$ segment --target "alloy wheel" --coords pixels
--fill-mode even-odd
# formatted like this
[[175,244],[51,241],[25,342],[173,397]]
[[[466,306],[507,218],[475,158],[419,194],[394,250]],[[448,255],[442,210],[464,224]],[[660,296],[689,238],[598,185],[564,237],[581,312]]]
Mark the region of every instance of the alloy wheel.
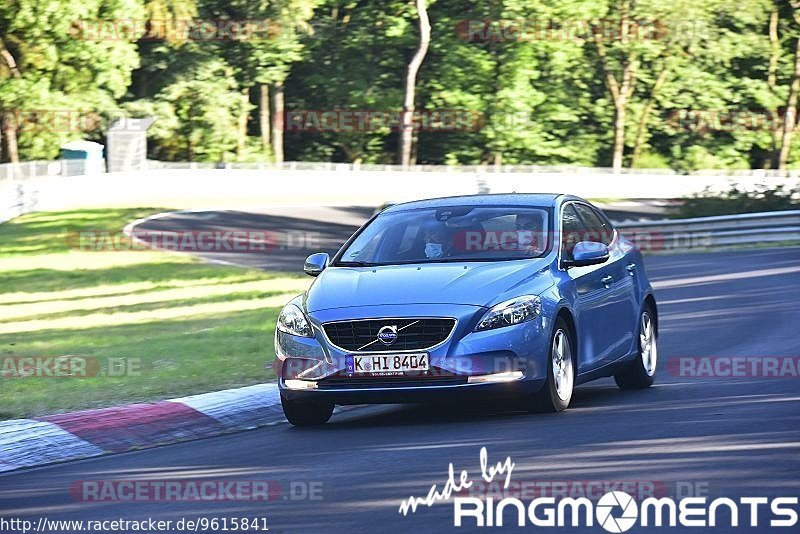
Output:
[[563,401],[567,401],[571,396],[574,383],[573,360],[572,361],[571,345],[567,334],[564,330],[558,329],[553,337],[552,356],[552,368],[556,391],[559,398]]

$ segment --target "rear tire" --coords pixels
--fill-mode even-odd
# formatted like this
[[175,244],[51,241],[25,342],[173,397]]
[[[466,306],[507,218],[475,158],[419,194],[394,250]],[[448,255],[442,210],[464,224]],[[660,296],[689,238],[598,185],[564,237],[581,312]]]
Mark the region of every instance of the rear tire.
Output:
[[281,396],[281,402],[284,414],[289,422],[295,426],[314,426],[321,425],[327,422],[332,415],[334,406],[330,403],[288,400]]
[[575,382],[574,346],[568,325],[564,319],[558,317],[556,321],[550,343],[550,349],[547,364],[547,377],[546,382],[539,392],[533,396],[531,410],[535,412],[559,412],[565,410],[570,404]]
[[642,389],[651,386],[654,382],[657,363],[657,335],[654,314],[650,306],[647,306],[640,315],[638,332],[639,342],[638,356],[623,369],[614,376],[616,384],[622,389]]

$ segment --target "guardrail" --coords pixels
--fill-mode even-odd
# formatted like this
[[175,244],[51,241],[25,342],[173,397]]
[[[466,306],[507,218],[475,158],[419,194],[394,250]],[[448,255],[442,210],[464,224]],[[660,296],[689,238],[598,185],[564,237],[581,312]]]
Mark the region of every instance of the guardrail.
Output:
[[432,172],[490,174],[521,174],[544,173],[607,175],[647,175],[712,177],[717,176],[739,178],[800,178],[800,169],[781,170],[771,169],[716,169],[681,172],[668,168],[623,168],[616,172],[610,167],[590,167],[570,165],[528,165],[506,164],[496,165],[492,164],[474,165],[433,165],[423,164],[406,167],[390,164],[339,163],[333,162],[299,162],[293,161],[280,163],[260,162],[221,162],[217,163],[195,162],[168,162],[153,160],[146,160],[147,169],[236,169],[281,170],[285,171],[306,170],[348,172],[374,171],[387,172]]
[[[376,206],[383,203],[462,194],[516,192],[569,192],[588,198],[639,198],[668,199],[691,195],[705,189],[724,190],[737,181],[741,186],[787,184],[787,178],[752,170],[745,180],[737,175],[671,174],[667,171],[629,171],[616,175],[601,169],[571,167],[493,166],[481,167],[417,166],[404,170],[396,166],[290,162],[279,165],[268,163],[217,164],[148,162],[149,170],[67,176],[69,161],[35,162],[0,167],[0,188],[0,222],[28,212],[97,208],[154,206],[201,209],[250,209],[267,205],[351,205]],[[620,226],[626,233],[658,240],[662,249],[702,248],[799,240],[800,232],[797,211],[687,221],[627,222]]]
[[40,176],[44,176],[60,174],[61,170],[61,161],[56,161],[35,160],[18,163],[10,163],[0,164],[0,180],[13,179],[22,179]]
[[[280,163],[264,162],[169,162],[154,160],[146,160],[146,170],[180,170],[215,169],[281,171],[298,171],[377,172],[415,173],[428,172],[462,174],[535,174],[548,173],[590,175],[632,175],[722,177],[749,179],[774,178],[800,178],[800,169],[781,170],[769,169],[717,169],[680,172],[667,168],[648,169],[642,168],[624,168],[615,173],[613,169],[604,167],[590,167],[570,165],[494,165],[490,164],[478,165],[414,165],[407,167],[390,164],[375,164],[320,162],[301,162],[293,161]],[[56,175],[61,173],[62,164],[70,164],[70,160],[59,160],[51,161],[37,160],[13,164],[9,163],[0,164],[0,179]]]
[[746,177],[707,175],[650,174],[644,172],[612,174],[584,168],[539,169],[526,172],[492,172],[489,168],[432,166],[402,170],[395,166],[359,166],[343,164],[291,163],[276,166],[266,163],[241,164],[220,166],[190,163],[159,163],[161,168],[136,171],[65,176],[58,171],[59,162],[47,164],[45,175],[31,176],[39,168],[44,173],[45,168],[36,164],[20,164],[12,178],[0,180],[0,221],[33,210],[43,211],[119,207],[162,206],[190,209],[245,209],[271,204],[296,205],[350,205],[375,206],[384,203],[463,194],[515,192],[546,193],[568,192],[587,198],[629,198],[670,199],[683,197],[709,190],[719,192],[728,190],[734,182],[747,191],[761,186],[793,185],[798,180],[756,174]]
[[616,227],[627,237],[636,243],[638,247],[644,251],[667,251],[734,247],[789,242],[800,242],[800,210],[784,211],[682,219],[651,221],[628,221],[617,223]]

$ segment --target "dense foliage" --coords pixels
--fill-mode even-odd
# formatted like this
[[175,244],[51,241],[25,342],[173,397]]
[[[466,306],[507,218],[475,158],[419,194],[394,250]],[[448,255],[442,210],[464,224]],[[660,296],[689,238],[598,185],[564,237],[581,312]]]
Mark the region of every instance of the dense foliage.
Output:
[[[464,128],[422,128],[414,134],[413,160],[420,164],[566,164],[691,170],[701,168],[800,168],[800,141],[793,134],[800,81],[800,3],[790,0],[562,0],[430,0],[431,42],[416,83],[416,109],[426,112],[468,112],[471,122]],[[418,45],[417,10],[412,0],[80,0],[4,0],[0,5],[0,107],[3,111],[2,160],[54,158],[62,142],[79,136],[103,142],[105,121],[75,120],[70,127],[43,126],[30,110],[71,110],[105,119],[122,113],[158,117],[150,132],[150,156],[157,159],[211,161],[318,160],[393,164],[398,158],[398,131],[389,122],[364,128],[288,128],[283,114],[337,110],[399,112],[402,108],[405,70]],[[241,33],[230,32],[224,21],[238,21]]]

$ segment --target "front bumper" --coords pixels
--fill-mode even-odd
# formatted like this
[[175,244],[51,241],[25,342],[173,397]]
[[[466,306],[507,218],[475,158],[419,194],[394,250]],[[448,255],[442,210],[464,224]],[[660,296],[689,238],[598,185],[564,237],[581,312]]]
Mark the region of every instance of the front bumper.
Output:
[[[474,327],[486,311],[483,307],[463,305],[395,305],[390,306],[351,308],[318,312],[310,316],[315,334],[315,338],[303,338],[276,331],[275,344],[277,359],[274,367],[279,379],[280,394],[288,400],[313,399],[342,404],[426,402],[440,400],[458,400],[474,396],[485,398],[502,398],[523,395],[537,391],[545,382],[550,333],[552,326],[547,318],[543,316],[522,324],[474,333]],[[349,353],[336,348],[327,340],[321,325],[329,321],[380,317],[455,317],[458,323],[448,341],[427,351],[433,376],[411,380],[404,377],[396,381],[391,377],[376,379],[355,376],[350,382],[345,374],[345,358]],[[476,382],[499,376],[507,380]],[[504,376],[503,373],[514,373],[513,377]]]
[[544,382],[520,379],[513,382],[502,382],[470,383],[443,385],[402,385],[394,387],[369,386],[349,387],[338,387],[334,389],[293,389],[287,388],[284,381],[279,382],[281,395],[288,400],[324,401],[342,405],[355,404],[370,404],[419,403],[443,401],[495,400],[499,401],[512,399],[537,392]]

